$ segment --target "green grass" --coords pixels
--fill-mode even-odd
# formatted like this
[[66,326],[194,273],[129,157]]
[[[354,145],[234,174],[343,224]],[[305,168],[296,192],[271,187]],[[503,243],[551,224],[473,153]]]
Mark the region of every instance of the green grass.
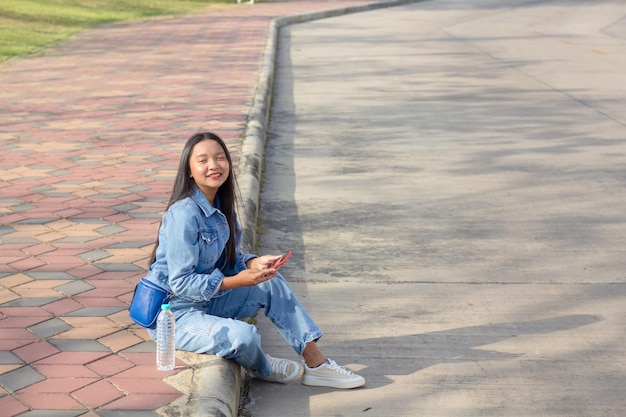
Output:
[[207,9],[211,7],[237,4],[236,0],[0,0],[0,62],[13,57],[31,54],[45,46],[66,38],[85,29],[112,22],[147,18],[164,15],[178,15],[195,10]]

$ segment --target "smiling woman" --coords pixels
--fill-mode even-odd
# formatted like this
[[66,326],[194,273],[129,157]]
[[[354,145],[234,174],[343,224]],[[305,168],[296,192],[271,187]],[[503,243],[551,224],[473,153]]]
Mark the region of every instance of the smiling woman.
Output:
[[[176,320],[175,344],[177,349],[210,354],[233,360],[250,371],[254,377],[274,382],[287,383],[302,378],[302,384],[347,389],[360,387],[365,384],[364,378],[351,372],[325,356],[316,343],[323,334],[300,303],[287,281],[278,271],[276,265],[281,255],[258,255],[243,252],[240,247],[241,230],[236,217],[237,187],[230,154],[224,141],[213,132],[192,134],[183,148],[170,199],[160,225],[146,280],[170,294],[169,303]],[[304,361],[304,365],[292,360],[271,357],[264,352],[256,326],[240,320],[256,315],[262,308],[285,340]],[[154,340],[157,335],[155,329],[151,328],[147,331]]]
[[73,0],[1,0],[0,5],[0,61],[15,57],[34,53],[47,46],[88,28],[97,26],[104,23],[145,18],[164,15],[175,15],[206,8],[236,4],[233,0],[88,0],[81,1]]

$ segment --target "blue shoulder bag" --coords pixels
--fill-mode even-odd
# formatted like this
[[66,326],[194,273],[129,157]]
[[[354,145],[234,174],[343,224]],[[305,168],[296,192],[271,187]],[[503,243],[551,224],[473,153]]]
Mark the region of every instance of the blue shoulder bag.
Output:
[[154,328],[156,325],[156,321],[161,308],[161,304],[165,304],[170,295],[166,290],[145,278],[142,278],[136,286],[129,309],[129,313],[132,320],[139,325],[146,328]]

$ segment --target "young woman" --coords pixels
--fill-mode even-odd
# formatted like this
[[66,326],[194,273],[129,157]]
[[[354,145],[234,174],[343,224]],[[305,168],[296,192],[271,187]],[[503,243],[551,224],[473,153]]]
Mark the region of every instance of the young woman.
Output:
[[[224,142],[215,134],[208,132],[192,135],[183,149],[171,197],[161,223],[147,278],[163,287],[173,295],[169,302],[176,319],[176,349],[212,354],[230,359],[251,370],[255,377],[276,382],[287,383],[303,377],[303,384],[338,388],[354,388],[364,385],[365,379],[338,365],[323,354],[316,343],[322,333],[301,305],[286,280],[270,265],[281,256],[243,254],[240,248],[241,232],[235,213],[236,184],[230,155]],[[270,357],[262,350],[260,337],[255,326],[236,319],[254,316],[263,307],[265,314],[274,324],[285,339],[304,360],[304,366],[295,361]],[[154,339],[157,331],[149,329],[150,336]]]

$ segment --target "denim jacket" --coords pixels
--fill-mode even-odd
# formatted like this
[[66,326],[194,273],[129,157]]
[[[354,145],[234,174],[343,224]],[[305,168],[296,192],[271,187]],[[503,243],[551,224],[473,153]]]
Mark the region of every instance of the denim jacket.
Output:
[[[171,293],[170,304],[176,304],[190,302],[200,302],[205,303],[212,298],[227,293],[219,290],[224,277],[234,275],[247,268],[246,262],[257,255],[243,254],[239,246],[241,239],[241,229],[237,224],[237,259],[234,267],[228,267],[225,248],[230,233],[226,217],[218,209],[210,204],[200,189],[196,186],[191,196],[177,201],[164,214],[159,232],[159,242],[154,263],[150,266],[147,278]],[[219,207],[219,201],[216,196],[216,206]]]

